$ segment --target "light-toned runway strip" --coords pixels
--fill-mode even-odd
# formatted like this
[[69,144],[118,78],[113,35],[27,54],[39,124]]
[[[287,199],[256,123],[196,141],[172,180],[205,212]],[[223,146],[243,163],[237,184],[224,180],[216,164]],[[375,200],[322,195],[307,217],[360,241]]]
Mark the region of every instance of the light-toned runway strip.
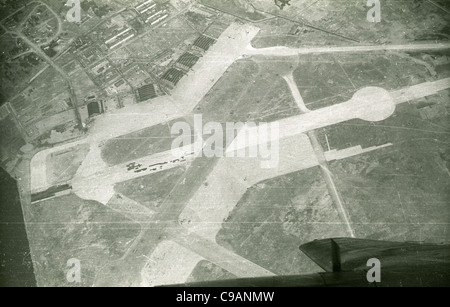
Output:
[[416,44],[392,45],[380,45],[358,46],[335,46],[321,47],[299,48],[292,48],[280,46],[265,48],[255,48],[250,45],[247,48],[245,55],[249,56],[254,55],[279,56],[290,56],[310,54],[339,53],[344,53],[376,51],[410,51],[433,50],[441,50],[450,48],[450,43],[414,43]]
[[179,156],[174,156],[172,151],[162,152],[146,157],[110,167],[105,168],[95,173],[88,176],[76,176],[72,181],[73,192],[80,198],[91,200],[95,200],[106,205],[114,194],[114,186],[115,184],[173,168],[184,164],[194,159],[195,155],[192,152],[194,145],[186,147],[180,152],[185,152]]
[[[372,122],[381,121],[391,116],[395,111],[396,105],[402,103],[412,100],[436,94],[440,91],[450,88],[450,78],[446,78],[438,81],[424,83],[399,90],[390,92],[378,87],[367,87],[362,89],[355,93],[353,97],[349,101],[316,110],[303,114],[282,119],[278,121],[280,129],[279,139],[301,134],[309,131],[318,129],[355,119],[360,119]],[[247,135],[258,136],[257,128],[244,127],[227,149],[227,152],[244,149],[245,148],[259,145],[257,137],[250,138],[247,142]]]
[[278,166],[274,168],[262,169],[260,166],[261,158],[229,158],[225,157],[221,159],[206,179],[208,185],[203,185],[198,189],[190,200],[179,218],[181,225],[190,231],[196,233],[205,238],[215,242],[216,235],[221,228],[224,219],[226,219],[242,197],[248,188],[261,181],[304,169],[319,165],[308,137],[304,134],[293,137],[285,138],[280,142],[279,151],[280,154]]

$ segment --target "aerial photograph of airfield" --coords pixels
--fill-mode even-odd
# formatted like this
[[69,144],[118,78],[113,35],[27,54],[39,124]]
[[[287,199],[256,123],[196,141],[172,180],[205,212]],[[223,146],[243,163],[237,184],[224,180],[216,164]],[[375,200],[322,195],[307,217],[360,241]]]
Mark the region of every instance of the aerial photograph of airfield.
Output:
[[0,286],[51,286],[66,287],[133,286],[148,287],[245,278],[302,275],[324,272],[322,267],[299,249],[302,244],[326,238],[349,238],[401,242],[450,244],[450,2],[445,0],[381,1],[381,12],[371,12],[366,0],[254,0],[72,0],[0,0],[0,128],[1,187],[0,216]]

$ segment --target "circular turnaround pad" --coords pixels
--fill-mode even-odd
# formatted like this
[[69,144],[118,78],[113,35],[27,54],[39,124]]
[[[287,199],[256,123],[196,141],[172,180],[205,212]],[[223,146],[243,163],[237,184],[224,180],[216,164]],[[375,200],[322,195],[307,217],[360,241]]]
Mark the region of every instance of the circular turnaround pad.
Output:
[[352,99],[358,106],[361,113],[358,117],[363,120],[370,121],[381,121],[386,119],[392,115],[395,111],[396,105],[389,92],[382,88],[376,87],[367,87],[360,90],[355,93]]

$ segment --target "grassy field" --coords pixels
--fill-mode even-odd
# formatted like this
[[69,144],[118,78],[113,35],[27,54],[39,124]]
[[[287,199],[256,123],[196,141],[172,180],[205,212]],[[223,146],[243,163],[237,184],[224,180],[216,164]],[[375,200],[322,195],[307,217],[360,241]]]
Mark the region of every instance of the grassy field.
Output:
[[[384,121],[371,123],[360,120],[353,120],[317,131],[322,147],[327,148],[326,134],[331,149],[340,149],[360,145],[364,148],[392,142],[393,146],[366,154],[330,163],[330,170],[334,173],[336,185],[342,196],[357,237],[391,240],[423,240],[431,242],[449,242],[448,226],[450,215],[448,204],[450,200],[449,186],[450,148],[448,141],[450,130],[449,118],[450,104],[449,91],[444,91],[436,95],[398,105],[395,114]],[[357,88],[369,85],[380,86],[389,90],[436,79],[448,77],[448,65],[443,54],[413,54],[413,58],[405,54],[391,54],[387,55],[371,55],[364,58],[365,63],[352,60],[353,55],[341,56],[332,58],[327,56],[329,63],[319,63],[316,73],[320,74],[323,68],[335,66],[336,71],[340,68],[333,63],[339,63],[349,76],[352,84]],[[325,104],[347,99],[353,90],[348,85],[332,88],[329,84],[319,83],[318,87],[304,88],[299,87],[307,102],[332,95],[326,92],[331,88],[336,92],[338,98],[326,98],[309,106],[317,107]],[[300,84],[313,84],[313,78],[320,80],[318,76],[314,77],[314,70],[309,70],[306,62],[306,74],[297,74],[298,80],[303,79]],[[432,118],[423,117],[424,108],[439,108]],[[326,75],[333,74],[327,70]]]
[[[122,256],[138,233],[140,228],[138,224],[132,222],[121,215],[96,202],[83,200],[72,194],[32,205],[30,218],[27,222],[28,234],[34,261],[34,267],[38,286],[91,286],[98,271],[105,263],[116,260]],[[71,284],[66,281],[67,261],[72,258],[80,259],[81,265],[81,284]]]
[[[444,114],[432,120],[424,120],[419,116],[415,105],[400,105],[395,115],[384,122],[371,124],[360,121],[353,121],[317,131],[324,146],[324,133],[327,133],[332,149],[339,149],[360,144],[364,147],[393,142],[393,146],[367,154],[330,163],[330,169],[334,175],[335,182],[342,197],[356,237],[383,240],[403,241],[450,242],[450,234],[448,230],[450,218],[448,206],[450,199],[449,146],[448,137],[450,133],[449,116]],[[277,274],[295,274],[312,272],[317,269],[297,249],[298,245],[318,238],[347,236],[344,225],[340,221],[318,167],[264,181],[249,189],[227,219],[217,237],[217,242]],[[439,97],[431,97],[429,102]]]
[[429,141],[417,142],[413,144],[403,144],[390,149],[331,163],[331,170],[338,179],[335,181],[347,207],[351,221],[357,237],[373,239],[400,241],[425,241],[431,243],[450,242],[449,228],[450,212],[448,206],[450,199],[450,192],[448,188],[450,183],[448,171],[437,156],[427,148],[431,145]]
[[210,91],[195,108],[195,113],[203,114],[203,119],[205,123],[210,121],[223,122],[230,121],[235,122],[242,121],[267,122],[290,116],[299,114],[299,112],[286,83],[280,75],[294,69],[296,64],[295,59],[288,57],[267,58],[255,57],[251,59],[241,60],[234,63],[220,79]]
[[152,175],[142,177],[119,183],[115,185],[115,191],[133,199],[134,200],[154,211],[159,211],[163,209],[160,207],[161,203],[165,197],[173,188],[178,179],[181,177],[186,170],[184,166],[179,167],[156,173]]
[[279,275],[287,275],[304,274],[321,271],[316,265],[297,248],[302,244],[316,239],[346,235],[345,225],[340,222],[339,217],[318,167],[309,169],[261,182],[249,189],[223,224],[221,229],[216,238],[218,243],[232,250],[238,254]]
[[102,159],[110,166],[119,164],[150,155],[161,152],[166,151],[171,149],[171,145],[175,137],[171,137],[170,128],[176,121],[186,121],[183,119],[178,119],[168,123],[164,123],[154,126],[129,134],[116,138],[107,141],[102,148]]
[[[340,149],[350,146],[360,145],[364,147],[392,143],[393,146],[372,153],[330,163],[330,169],[336,176],[336,183],[343,197],[358,236],[376,239],[411,240],[424,240],[432,242],[448,242],[450,238],[448,227],[450,219],[450,211],[448,207],[450,200],[450,192],[448,188],[450,184],[450,146],[448,141],[450,133],[450,100],[446,91],[441,94],[409,104],[399,105],[393,117],[378,123],[369,123],[358,120],[354,120],[319,131],[321,141],[324,146],[326,133],[332,149]],[[424,105],[438,105],[439,103],[445,104],[447,110],[431,120],[422,119],[418,109]]]
[[[213,121],[222,123],[229,122],[245,122],[249,121],[262,122],[268,122],[300,113],[291,95],[287,85],[281,76],[296,67],[296,57],[275,58],[261,57],[254,57],[254,59],[240,60],[233,64],[195,108],[194,113],[203,115],[203,124]],[[192,115],[186,117],[147,128],[140,131],[123,136],[107,141],[102,148],[102,159],[109,165],[115,165],[160,152],[170,150],[174,138],[169,132],[175,122],[182,121],[190,123],[192,128]]]
[[[367,14],[370,8],[366,5],[367,1],[346,1],[324,0],[319,1],[301,0],[291,1],[291,5],[281,10],[275,5],[273,0],[253,1],[255,8],[277,16],[281,16],[334,33],[362,42],[381,43],[397,43],[418,40],[428,40],[443,39],[448,31],[448,23],[450,19],[447,12],[435,6],[429,1],[412,1],[406,6],[404,2],[393,0],[381,1],[381,23],[372,23],[367,21]],[[441,5],[448,7],[448,1],[441,1]]]
[[309,46],[344,45],[348,46],[356,43],[335,35],[311,28],[303,26],[300,23],[277,17],[275,17],[258,23],[257,26],[261,29],[256,37],[252,40],[252,46],[256,48],[264,48],[276,46],[284,46],[296,48],[308,47]]

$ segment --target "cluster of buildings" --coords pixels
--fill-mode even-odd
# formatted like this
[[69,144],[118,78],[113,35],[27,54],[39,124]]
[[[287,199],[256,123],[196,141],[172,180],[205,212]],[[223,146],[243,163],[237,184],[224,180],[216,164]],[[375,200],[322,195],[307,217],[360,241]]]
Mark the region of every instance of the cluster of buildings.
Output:
[[129,27],[124,30],[105,41],[105,45],[109,48],[107,49],[113,49],[121,45],[132,38],[136,35],[136,32],[131,28]]
[[[153,26],[158,34],[157,26],[170,21],[178,27],[186,21],[182,18],[174,17],[170,19],[173,9],[169,3],[153,0],[147,0],[133,7],[113,14],[103,22],[71,41],[71,45],[62,53],[54,57],[55,63],[71,77],[71,86],[48,64],[42,64],[29,82],[29,87],[0,107],[0,125],[5,132],[1,141],[7,140],[9,147],[0,146],[0,155],[2,164],[28,142],[48,143],[52,144],[59,141],[51,136],[54,130],[59,134],[65,134],[60,139],[76,137],[79,132],[74,130],[80,122],[85,126],[89,118],[102,113],[136,103],[147,101],[170,91],[192,68],[216,41],[216,39],[226,25],[219,25],[211,30],[213,34],[200,31],[189,32],[189,40],[181,41],[177,34],[167,38],[168,44],[151,58],[145,56],[144,45],[137,45],[131,42],[136,36],[151,32]],[[41,49],[49,55],[53,45],[46,43]],[[15,51],[26,51],[27,45],[18,40],[19,45]],[[82,22],[90,22],[89,13],[84,12]],[[9,19],[1,23],[10,23],[7,29],[18,26]],[[77,109],[74,111],[72,97],[77,97]],[[136,59],[143,51],[143,60]],[[139,55],[134,52],[134,48],[139,49]],[[152,42],[148,39],[144,44]]]
[[149,23],[150,25],[154,25],[166,19],[169,15],[168,11],[166,9],[159,7],[153,0],[149,0],[143,3],[142,3],[135,7],[136,11],[140,14],[145,23]]
[[191,47],[188,51],[181,55],[175,63],[173,67],[170,68],[162,75],[161,80],[164,84],[170,88],[174,88],[182,78],[198,61],[208,50],[216,41],[215,39],[205,35],[201,35],[201,36],[197,38]]

